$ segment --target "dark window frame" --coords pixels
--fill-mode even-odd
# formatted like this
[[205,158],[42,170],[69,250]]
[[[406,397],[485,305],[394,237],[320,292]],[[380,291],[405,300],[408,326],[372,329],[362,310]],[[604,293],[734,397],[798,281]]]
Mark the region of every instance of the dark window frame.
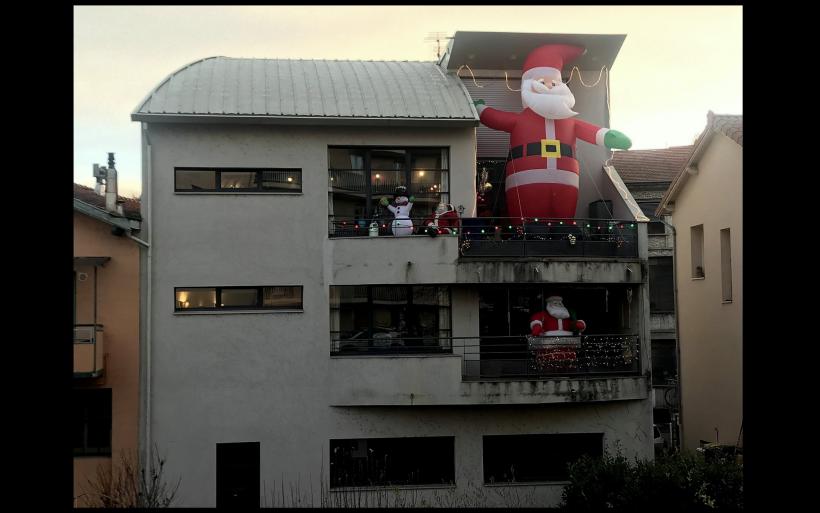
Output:
[[[400,171],[404,171],[404,183],[408,190],[408,196],[421,196],[414,193],[412,187],[413,183],[411,179],[414,169],[412,165],[413,151],[429,151],[434,150],[438,151],[447,150],[447,166],[428,170],[436,172],[446,172],[446,191],[439,191],[428,196],[433,197],[437,194],[440,202],[442,193],[447,195],[446,203],[450,204],[451,198],[451,168],[450,164],[451,156],[451,146],[413,146],[391,145],[367,145],[363,146],[351,145],[327,145],[328,155],[331,150],[353,150],[363,152],[363,169],[332,168],[328,161],[328,178],[329,182],[333,171],[363,171],[365,183],[365,204],[362,216],[368,219],[373,218],[376,213],[373,207],[373,198],[372,181],[374,173]],[[371,156],[373,151],[381,150],[397,150],[405,152],[403,169],[399,170],[373,168],[371,164]],[[430,212],[425,212],[421,217],[427,216]],[[335,194],[331,187],[330,194]],[[377,193],[376,197],[385,195]],[[410,217],[419,217],[417,214]]]
[[[74,422],[82,422],[83,438],[82,447],[73,447],[73,453],[74,457],[103,457],[112,455],[113,405],[113,392],[111,388],[82,388],[73,390],[73,407]],[[107,445],[92,448],[89,444],[89,432],[91,422],[100,422],[105,425],[96,427],[108,430]],[[97,406],[104,405],[103,411],[91,411],[91,406]],[[92,395],[106,396],[101,398],[91,398]],[[80,395],[88,396],[80,399]],[[81,412],[76,411],[81,408]],[[75,429],[79,426],[75,425]]]
[[[329,489],[362,488],[445,487],[455,487],[455,436],[416,436],[414,437],[383,437],[330,439],[329,444],[331,465],[329,475]],[[401,461],[398,466],[405,470],[414,463],[430,465],[421,474],[434,474],[445,475],[444,481],[407,482],[410,480],[395,481],[387,480],[391,473],[385,468],[377,468],[382,459],[381,450],[392,451],[402,455],[412,454],[419,459],[413,462]],[[339,454],[333,449],[342,449],[342,445],[356,442],[357,447],[361,442],[365,442],[365,446],[372,445],[365,450],[366,465],[355,467],[356,456],[348,456],[348,461],[344,461],[345,453]],[[430,458],[424,450],[414,452],[408,451],[408,447],[415,443],[421,449],[425,441],[448,445],[447,454],[437,451],[435,458]],[[339,463],[348,463],[349,467],[341,471],[364,471],[364,475],[352,476],[353,482],[339,484]],[[363,483],[378,474],[385,481]],[[443,458],[447,457],[448,468],[442,468]],[[376,449],[372,457],[368,454],[374,444]],[[392,441],[397,447],[387,448]],[[385,455],[387,463],[392,460]]]
[[[446,307],[449,311],[449,328],[440,328],[441,319],[437,310],[437,333],[446,332],[451,339],[452,337],[453,312],[452,299],[452,293],[453,289],[450,285],[432,284],[372,284],[370,285],[358,285],[367,287],[367,309],[369,313],[367,332],[368,339],[372,339],[375,332],[374,325],[374,288],[381,287],[387,287],[394,288],[401,287],[406,289],[406,295],[407,299],[406,306],[410,309],[413,305],[413,287],[428,287],[445,288],[447,292],[447,305]],[[341,331],[331,331],[330,336],[332,341],[343,342],[357,340],[355,339],[340,339]],[[341,306],[334,308],[332,301],[329,306],[331,313],[335,309],[341,311]],[[356,285],[330,285],[333,287],[356,287]],[[446,352],[451,352],[453,347],[448,347]],[[437,309],[442,308],[441,305],[437,305]],[[374,353],[379,351],[370,351]]]
[[[228,167],[200,167],[178,166],[174,168],[174,193],[209,193],[232,194],[254,193],[277,194],[303,194],[302,168],[250,168]],[[298,173],[298,190],[281,190],[265,189],[263,186],[263,173],[271,171],[286,171]],[[177,178],[177,171],[200,172],[207,172],[214,173],[214,189],[189,189],[179,188]],[[243,172],[248,173],[252,172],[256,173],[256,188],[222,188],[221,176],[222,172]]]
[[[193,287],[174,287],[174,311],[179,312],[202,311],[233,311],[256,310],[303,311],[304,307],[304,285],[269,285],[267,286],[236,286],[204,287],[199,286]],[[296,288],[300,289],[300,303],[298,308],[288,307],[264,306],[264,289],[269,288],[284,288],[282,287]],[[177,304],[177,292],[181,290],[211,290],[215,290],[215,307],[200,307],[180,308]],[[222,290],[256,290],[257,294],[257,300],[256,305],[240,306],[220,306],[222,303]]]
[[[559,463],[541,458],[549,449],[558,448],[558,451],[564,451],[563,457],[576,448],[578,453],[593,453],[592,457],[600,457],[604,451],[604,432],[589,432],[585,433],[530,433],[510,435],[482,435],[483,485],[507,485],[511,483],[544,483],[565,481],[569,479],[567,464],[581,455]],[[507,480],[494,479],[494,473],[510,471],[515,473],[515,464],[519,464],[519,471],[524,473]],[[540,439],[546,442],[543,448],[532,448],[526,451],[521,450],[521,446],[533,443]],[[580,449],[583,443],[594,440],[596,445],[592,451]],[[540,475],[534,478],[528,478],[526,473],[536,466]],[[570,448],[569,441],[572,436],[576,438],[577,447]],[[534,460],[526,462],[516,461],[521,455]],[[505,439],[513,443],[504,446]],[[600,447],[596,446],[600,440]]]

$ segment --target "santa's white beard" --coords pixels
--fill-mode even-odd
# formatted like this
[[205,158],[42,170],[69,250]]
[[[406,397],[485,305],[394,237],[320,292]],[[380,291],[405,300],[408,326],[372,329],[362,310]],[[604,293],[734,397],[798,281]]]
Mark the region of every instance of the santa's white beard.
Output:
[[562,305],[550,305],[548,304],[546,308],[548,313],[553,317],[557,319],[566,319],[570,317],[568,310]]
[[571,110],[575,103],[575,98],[567,86],[563,83],[552,88],[550,92],[542,93],[537,93],[532,90],[532,81],[528,80],[523,83],[521,91],[523,105],[529,108],[543,117],[549,119],[565,119],[579,114]]

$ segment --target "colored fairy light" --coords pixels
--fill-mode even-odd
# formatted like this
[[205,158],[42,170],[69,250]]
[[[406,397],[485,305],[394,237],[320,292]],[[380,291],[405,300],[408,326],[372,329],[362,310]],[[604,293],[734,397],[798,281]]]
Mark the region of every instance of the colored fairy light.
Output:
[[508,229],[512,229],[512,225],[508,225]]

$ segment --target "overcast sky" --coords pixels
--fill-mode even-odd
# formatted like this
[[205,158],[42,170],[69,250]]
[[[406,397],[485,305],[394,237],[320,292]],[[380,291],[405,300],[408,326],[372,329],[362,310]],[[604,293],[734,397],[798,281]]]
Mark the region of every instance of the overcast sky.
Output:
[[609,6],[574,7],[412,6],[396,7],[356,6],[245,6],[241,7],[199,6],[74,6],[74,182],[93,186],[92,163],[106,164],[107,152],[116,152],[121,195],[140,195],[140,123],[130,121],[130,113],[161,80],[182,66],[208,56],[266,58],[394,60],[436,60],[436,44],[425,40],[431,32],[479,31],[553,33],[627,34],[610,74],[611,98],[611,127],[625,133],[633,140],[633,150],[691,144],[704,127],[708,109],[720,114],[742,114],[742,6],[625,7]]

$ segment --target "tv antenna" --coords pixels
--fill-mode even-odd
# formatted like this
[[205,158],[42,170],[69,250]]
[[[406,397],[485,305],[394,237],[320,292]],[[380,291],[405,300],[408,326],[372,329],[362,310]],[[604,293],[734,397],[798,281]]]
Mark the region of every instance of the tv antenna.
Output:
[[437,46],[437,59],[441,59],[441,40],[452,39],[452,36],[447,36],[447,32],[428,32],[428,34],[424,41],[432,42],[435,41]]

